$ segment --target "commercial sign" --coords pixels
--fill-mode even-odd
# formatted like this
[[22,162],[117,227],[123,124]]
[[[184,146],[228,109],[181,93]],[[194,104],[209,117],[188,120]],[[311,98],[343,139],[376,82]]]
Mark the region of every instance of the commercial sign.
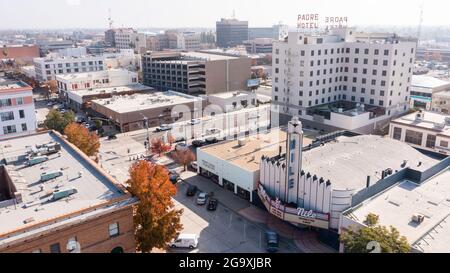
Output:
[[268,211],[273,215],[282,220],[293,223],[316,227],[324,229],[329,229],[329,214],[320,213],[312,210],[307,210],[303,208],[293,208],[287,207],[278,199],[271,199],[265,190],[263,185],[259,184],[258,189],[258,194],[261,200]]
[[330,29],[335,28],[346,28],[348,25],[348,16],[338,16],[334,15],[322,16],[316,13],[305,13],[303,14],[298,14],[297,21],[297,29],[313,29],[326,28]]

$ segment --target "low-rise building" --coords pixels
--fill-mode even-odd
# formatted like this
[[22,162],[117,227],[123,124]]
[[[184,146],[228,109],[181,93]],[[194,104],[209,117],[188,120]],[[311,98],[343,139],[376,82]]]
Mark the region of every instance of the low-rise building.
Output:
[[0,244],[0,252],[19,253],[54,253],[81,252],[85,253],[136,252],[136,246],[134,237],[133,206],[138,202],[125,188],[73,145],[66,141],[58,132],[45,132],[24,137],[0,141],[2,151],[0,167]]
[[243,44],[246,47],[247,53],[252,54],[272,54],[274,40],[270,38],[254,38],[256,39],[244,41]]
[[35,131],[37,126],[35,108],[33,97],[32,88],[25,83],[20,81],[9,79],[5,77],[0,77],[0,139],[9,138],[32,133]]
[[160,126],[162,124],[170,124],[183,117],[189,115],[193,117],[200,115],[205,103],[203,99],[185,94],[171,91],[165,92],[153,92],[149,94],[137,94],[120,96],[116,96],[106,99],[93,100],[91,103],[91,108],[115,124],[116,128],[119,132],[126,132],[138,130],[150,127]]
[[256,107],[258,102],[257,100],[257,96],[255,92],[239,91],[232,92],[227,92],[208,95],[207,98],[209,104],[220,107],[220,108],[224,113],[238,110],[248,108]]
[[390,138],[404,142],[416,148],[438,153],[446,155],[450,155],[450,116],[445,114],[427,111],[420,111],[399,118],[391,121],[389,136]]
[[450,87],[449,90],[445,91],[441,91],[433,93],[432,98],[432,103],[431,110],[434,111],[446,114],[450,114]]
[[[378,224],[387,227],[392,226],[396,228],[401,236],[405,236],[412,248],[411,252],[428,253],[450,253],[450,209],[448,196],[450,195],[450,157],[443,161],[433,170],[417,175],[413,172],[407,170],[396,174],[382,182],[390,187],[376,194],[367,194],[368,199],[363,197],[364,202],[355,200],[353,206],[342,214],[340,232],[345,231],[351,228],[355,230],[367,226],[366,217],[370,214],[376,215],[378,219]],[[341,252],[346,250],[341,244]]]
[[0,45],[1,52],[0,57],[0,62],[13,61],[17,63],[28,64],[32,64],[34,58],[40,57],[39,49],[37,45],[28,45]]
[[433,99],[433,95],[438,92],[446,90],[450,90],[450,82],[441,80],[434,77],[423,75],[413,75],[412,77],[411,86],[410,107],[415,108],[420,108],[426,110],[432,110],[434,107]]

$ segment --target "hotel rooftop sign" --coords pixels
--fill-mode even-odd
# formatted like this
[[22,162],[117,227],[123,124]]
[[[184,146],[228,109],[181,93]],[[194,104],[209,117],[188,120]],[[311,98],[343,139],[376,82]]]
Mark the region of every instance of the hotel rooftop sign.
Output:
[[348,16],[322,16],[317,13],[306,13],[304,14],[298,14],[297,21],[297,26],[298,30],[316,30],[323,29],[342,28],[346,28],[348,25]]

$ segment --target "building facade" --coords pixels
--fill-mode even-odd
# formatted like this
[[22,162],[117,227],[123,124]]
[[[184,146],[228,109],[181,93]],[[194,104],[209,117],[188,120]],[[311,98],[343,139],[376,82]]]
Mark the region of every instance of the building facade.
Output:
[[426,110],[431,110],[437,106],[433,101],[434,94],[438,92],[446,90],[450,90],[450,82],[444,81],[430,76],[422,75],[413,75],[412,78],[411,88],[410,105],[411,108],[420,108]]
[[37,45],[0,45],[1,53],[0,57],[0,61],[13,61],[17,63],[32,64],[34,58],[40,57],[39,49]]
[[22,135],[31,134],[35,132],[37,126],[35,108],[33,97],[32,88],[23,82],[7,79],[3,77],[0,77],[0,117],[1,115],[0,124],[0,139],[10,138]]
[[105,60],[104,56],[88,55],[77,57],[70,57],[60,56],[50,55],[52,56],[41,58],[34,58],[34,64],[36,75],[36,80],[42,81],[55,80],[57,75],[58,75],[87,72],[91,72],[105,70]]
[[406,112],[409,108],[410,88],[415,52],[415,42],[404,40],[394,35],[372,38],[368,34],[355,33],[353,29],[334,29],[323,35],[312,35],[294,32],[289,34],[287,41],[274,42],[273,67],[273,93],[274,111],[291,116],[297,115],[302,119],[319,124],[328,125],[351,130],[363,128],[373,129],[375,122],[380,122],[388,118]]
[[416,148],[450,156],[450,117],[448,114],[426,111],[420,111],[391,121],[390,128],[389,137],[406,143]]
[[221,21],[216,22],[217,46],[223,48],[233,47],[241,44],[245,41],[249,39],[248,26],[248,21],[241,21],[234,19],[226,19],[222,18]]
[[288,36],[289,29],[288,25],[280,24],[276,24],[278,25],[274,25],[271,27],[253,27],[248,29],[249,35],[249,39],[251,40],[259,38],[268,38],[276,40],[282,40]]
[[235,57],[198,52],[150,52],[142,56],[144,84],[155,88],[162,91],[171,90],[188,94],[193,94],[197,95],[204,94],[210,94],[228,91],[241,90],[246,90],[247,81],[251,75],[251,59],[243,57]]
[[243,44],[246,47],[247,53],[252,54],[272,54],[274,40],[270,38],[256,38],[256,39],[244,41]]

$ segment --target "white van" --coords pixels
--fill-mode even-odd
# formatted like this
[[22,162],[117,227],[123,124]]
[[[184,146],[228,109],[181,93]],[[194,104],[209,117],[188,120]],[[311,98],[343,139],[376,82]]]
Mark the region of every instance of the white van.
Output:
[[171,248],[188,248],[192,249],[197,247],[198,243],[198,236],[195,234],[180,234],[177,239],[171,242],[170,245]]

